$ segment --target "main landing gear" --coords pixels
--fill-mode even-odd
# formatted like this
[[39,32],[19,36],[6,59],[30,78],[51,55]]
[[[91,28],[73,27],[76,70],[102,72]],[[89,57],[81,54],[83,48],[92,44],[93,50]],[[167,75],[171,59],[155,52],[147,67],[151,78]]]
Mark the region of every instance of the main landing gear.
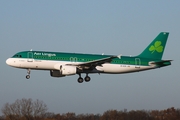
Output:
[[27,72],[26,79],[29,79],[30,77],[30,69],[27,69]]
[[91,79],[88,75],[87,73],[86,76],[83,80],[82,76],[81,78],[81,74],[79,74],[79,77],[77,81],[80,83],[82,83],[85,79],[85,82],[89,82]]

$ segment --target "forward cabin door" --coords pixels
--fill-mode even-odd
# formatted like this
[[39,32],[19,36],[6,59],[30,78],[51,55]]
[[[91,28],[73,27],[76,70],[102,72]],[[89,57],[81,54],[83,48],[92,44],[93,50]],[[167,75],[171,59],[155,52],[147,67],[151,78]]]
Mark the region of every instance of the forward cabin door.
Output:
[[33,62],[33,53],[32,52],[28,52],[27,55],[27,61],[29,62]]
[[140,68],[141,62],[140,58],[135,58],[135,68]]

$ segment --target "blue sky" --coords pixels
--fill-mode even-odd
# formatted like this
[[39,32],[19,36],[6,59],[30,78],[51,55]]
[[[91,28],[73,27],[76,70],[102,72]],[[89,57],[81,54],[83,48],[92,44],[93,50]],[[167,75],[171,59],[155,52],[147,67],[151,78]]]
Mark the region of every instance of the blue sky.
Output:
[[[157,109],[165,109],[169,107],[180,108],[179,98],[180,84],[179,64],[180,60],[179,52],[180,38],[180,18],[179,14],[180,8],[180,1],[177,0],[171,1],[166,0],[162,1],[124,0],[93,0],[89,1],[85,0],[53,0],[55,1],[41,0],[38,1],[34,0],[28,1],[20,0],[16,1],[10,0],[0,0],[0,50],[1,58],[0,63],[1,67],[0,78],[0,109],[6,102],[13,103],[16,99],[29,98],[43,100],[47,105],[50,112],[58,113],[75,112],[76,114],[85,113],[102,113],[107,110],[112,109],[122,110],[125,108],[128,110],[139,110],[144,109],[148,110]],[[136,55],[142,52],[147,45],[162,31],[166,31],[170,33],[163,59],[170,59],[174,60],[171,66],[159,69],[142,72],[128,74],[114,75],[102,75],[94,74],[90,75],[92,79],[89,83],[77,84],[78,75],[61,78],[51,78],[48,71],[31,71],[31,80],[25,80],[26,70],[18,69],[7,66],[5,60],[17,52],[31,49],[36,50],[55,51],[68,52],[105,54],[124,55]]]

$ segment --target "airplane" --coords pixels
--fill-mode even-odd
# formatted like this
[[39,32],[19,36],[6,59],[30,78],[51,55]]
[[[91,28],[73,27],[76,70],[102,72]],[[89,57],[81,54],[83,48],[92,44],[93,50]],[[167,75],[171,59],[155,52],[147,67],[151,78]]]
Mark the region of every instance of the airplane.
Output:
[[[76,80],[80,83],[84,82],[88,82],[92,79],[88,76],[88,74],[95,73],[102,74],[100,73],[112,74],[116,74],[129,73],[136,72],[153,69],[167,66],[171,65],[171,60],[162,60],[162,58],[165,48],[169,33],[167,32],[161,32],[144,50],[142,53],[136,56],[129,56],[115,55],[93,54],[71,53],[58,52],[36,51],[31,51],[33,50],[19,52],[14,55],[6,60],[6,64],[8,65],[16,68],[27,69],[27,73],[26,78],[29,79],[30,77],[30,71],[33,70],[46,70],[50,71],[50,75],[53,77],[63,77],[78,74],[79,76],[80,77]],[[81,76],[82,73],[85,73],[86,75],[83,80]]]

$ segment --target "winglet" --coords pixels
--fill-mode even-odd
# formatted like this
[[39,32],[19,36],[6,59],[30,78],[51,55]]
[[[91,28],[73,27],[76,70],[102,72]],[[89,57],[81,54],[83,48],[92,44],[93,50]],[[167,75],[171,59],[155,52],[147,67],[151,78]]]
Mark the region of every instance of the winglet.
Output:
[[121,58],[122,54],[121,54],[117,56],[120,60]]

